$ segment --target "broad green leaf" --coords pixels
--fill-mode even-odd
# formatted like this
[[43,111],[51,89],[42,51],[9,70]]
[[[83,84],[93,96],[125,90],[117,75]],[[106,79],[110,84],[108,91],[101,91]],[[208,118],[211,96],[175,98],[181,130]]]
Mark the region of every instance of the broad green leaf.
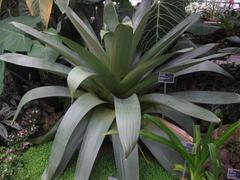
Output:
[[94,75],[95,74],[91,72],[87,69],[83,67],[79,66],[78,66],[74,68],[73,68],[69,74],[67,78],[67,81],[70,92],[70,94],[72,98],[73,99],[75,92],[81,83],[88,78]]
[[145,53],[141,59],[141,61],[144,61],[149,60],[155,56],[159,55],[166,51],[172,44],[174,42],[193,24],[199,19],[200,15],[198,14],[194,14],[190,16],[186,18],[186,19],[176,26],[162,38],[150,49]]
[[229,104],[240,103],[240,95],[235,93],[225,92],[206,91],[184,91],[182,92],[178,92],[170,93],[169,95],[179,98],[184,99],[191,102],[195,103],[210,104]]
[[113,33],[111,46],[111,52],[112,53],[108,54],[110,58],[110,68],[113,73],[120,79],[126,75],[128,73],[131,62],[133,55],[132,44],[133,34],[133,30],[130,26],[121,24],[119,24],[116,28],[115,32]]
[[61,11],[66,14],[79,33],[84,40],[87,46],[92,53],[97,57],[99,57],[100,60],[105,61],[107,60],[107,57],[105,52],[97,38],[96,35],[91,32],[91,30],[89,30],[87,26],[76,14],[76,13],[71,10],[63,0],[56,0],[56,3]]
[[104,15],[103,20],[105,28],[104,26],[104,28],[113,32],[114,32],[118,24],[119,24],[118,15],[112,1],[110,0],[106,0],[105,2],[104,11]]
[[150,9],[151,11],[145,31],[140,45],[143,50],[145,51],[149,49],[161,39],[166,34],[172,29],[179,23],[184,20],[185,16],[185,9],[186,1],[184,0],[165,0],[157,1],[159,0],[149,1],[153,3]]
[[57,58],[59,55],[59,53],[53,49],[48,46],[46,46],[42,45],[39,41],[33,41],[33,45],[30,52],[29,51],[28,56],[41,58],[42,59],[47,60],[45,61],[55,62]]
[[34,17],[20,16],[18,17],[9,17],[5,19],[0,21],[0,44],[2,44],[4,50],[10,51],[13,52],[27,52],[31,50],[32,44],[33,43],[31,39],[30,38],[25,36],[23,32],[20,31],[12,25],[10,24],[9,23],[13,21],[24,23],[32,27],[34,27],[40,22],[40,18],[38,17]]
[[14,64],[27,67],[35,68],[48,71],[53,73],[61,75],[65,77],[66,77],[71,70],[72,69],[68,67],[58,63],[54,63],[47,61],[43,59],[32,57],[20,54],[12,53],[5,53],[7,54],[0,55],[0,60],[2,60],[2,61]]
[[65,46],[60,42],[53,38],[49,35],[42,33],[30,27],[20,23],[14,22],[10,23],[12,24],[17,28],[34,37],[38,39],[44,43],[48,45],[57,51],[68,59],[69,59],[71,63],[77,65],[81,65],[82,61],[80,57],[74,52],[70,50],[70,49]]
[[115,117],[115,112],[112,110],[104,108],[97,108],[94,112],[91,118],[90,118],[88,126],[85,133],[78,158],[75,174],[75,179],[88,180],[93,166],[99,150],[101,146],[104,139],[104,138],[103,134],[107,132],[111,125]]
[[2,1],[4,0],[0,0],[0,7],[1,9]]
[[219,123],[220,121],[220,119],[213,113],[208,110],[196,105],[189,102],[183,99],[178,98],[171,96],[163,94],[159,94],[155,93],[156,94],[149,94],[142,96],[143,97],[139,100],[142,102],[157,104],[163,105],[169,107],[173,109],[189,116],[197,118],[203,120],[211,122]]
[[8,133],[6,127],[2,124],[0,122],[0,136],[6,140],[7,140],[8,136]]
[[114,102],[116,114],[116,117],[117,127],[121,143],[122,144],[125,157],[128,157],[136,145],[138,140],[141,123],[141,109],[139,101],[137,96],[135,94],[130,97],[125,99],[121,99],[114,97]]
[[60,163],[61,163],[62,158],[64,155],[65,150],[69,147],[68,144],[71,139],[73,132],[78,129],[76,129],[83,118],[88,112],[96,106],[100,104],[105,103],[96,97],[90,94],[85,94],[81,96],[73,103],[64,116],[60,124],[53,143],[51,153],[49,160],[48,166],[45,171],[42,177],[44,179],[52,179],[54,176]]
[[201,63],[190,67],[177,72],[177,73],[174,75],[179,76],[192,73],[201,72],[212,72],[217,73],[230,78],[233,78],[231,74],[230,74],[225,70],[215,63],[210,61],[206,61]]
[[39,4],[40,14],[42,20],[43,26],[44,24],[45,29],[47,29],[51,13],[53,4],[53,0],[39,0]]
[[124,151],[118,135],[112,135],[112,140],[114,153],[116,165],[117,169],[119,174],[118,175],[119,180],[139,180],[139,160],[138,149],[137,145],[126,160],[125,156]]
[[[44,86],[46,87],[41,87],[33,89],[27,92],[22,98],[19,104],[14,117],[13,120],[15,121],[19,113],[24,105],[33,100],[49,97],[71,97],[68,88],[60,86]],[[81,93],[82,95],[82,92]]]

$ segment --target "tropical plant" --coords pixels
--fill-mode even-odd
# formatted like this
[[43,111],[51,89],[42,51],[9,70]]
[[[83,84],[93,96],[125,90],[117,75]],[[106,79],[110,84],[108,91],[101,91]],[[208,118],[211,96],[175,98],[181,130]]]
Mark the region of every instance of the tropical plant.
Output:
[[[171,109],[179,119],[175,119],[180,125],[187,126],[191,124],[180,120],[181,116],[185,120],[192,119],[188,116],[216,123],[221,121],[215,114],[190,102],[203,103],[238,103],[240,95],[231,93],[205,92],[189,92],[185,94],[181,92],[169,95],[159,93],[153,94],[147,94],[148,90],[156,85],[159,71],[175,73],[176,76],[199,71],[211,71],[230,76],[227,72],[208,60],[227,55],[229,53],[220,53],[198,58],[213,48],[216,44],[208,44],[187,52],[191,49],[186,49],[170,53],[166,52],[180,36],[193,24],[198,20],[199,14],[192,14],[170,31],[149,50],[145,54],[135,52],[149,18],[151,2],[146,0],[141,3],[134,15],[132,20],[126,18],[120,23],[113,4],[110,0],[105,1],[104,20],[105,28],[102,32],[103,47],[100,43],[88,22],[84,21],[73,12],[64,0],[57,0],[56,3],[61,11],[67,15],[85,42],[86,48],[65,37],[60,36],[64,44],[56,40],[56,35],[40,32],[30,27],[20,23],[12,22],[14,26],[51,47],[60,53],[72,67],[34,57],[13,53],[8,53],[0,56],[1,60],[9,63],[46,70],[66,78],[69,88],[58,86],[49,86],[36,88],[26,93],[21,100],[14,118],[16,119],[23,106],[31,100],[47,97],[66,97],[71,98],[73,103],[62,118],[57,130],[47,168],[43,174],[41,179],[53,179],[59,176],[65,169],[74,152],[80,147],[76,168],[75,179],[88,179],[98,152],[106,135],[111,135],[116,162],[119,173],[119,179],[139,179],[138,156],[138,150],[137,145],[141,126],[142,112],[158,105]],[[158,160],[167,169],[179,159],[165,161],[173,155],[169,152],[169,156],[164,156],[167,149],[159,149],[144,142]],[[154,112],[160,112],[159,108]],[[153,152],[157,150],[158,154]]]
[[149,49],[156,43],[168,32],[173,28],[185,18],[185,9],[186,1],[184,0],[154,0],[151,7],[150,18],[149,16],[148,22],[144,31],[144,34],[142,39],[140,43],[141,48],[145,51]]
[[[171,148],[176,151],[182,156],[185,161],[185,164],[176,164],[174,170],[179,171],[183,173],[183,180],[186,172],[189,175],[191,180],[206,180],[204,179],[214,180],[219,179],[221,174],[221,166],[220,161],[218,157],[218,151],[219,147],[225,143],[227,139],[231,137],[231,136],[240,126],[240,121],[233,124],[227,129],[226,129],[224,133],[215,140],[213,141],[211,136],[214,130],[215,124],[211,123],[205,136],[201,134],[199,125],[194,125],[194,131],[193,142],[187,142],[188,146],[187,148],[186,143],[182,142],[167,126],[162,119],[158,119],[150,115],[145,114],[144,117],[145,120],[153,124],[158,128],[155,133],[149,131],[147,127],[141,131],[141,137],[149,139],[156,142],[161,143]],[[193,147],[192,150],[189,145]],[[165,135],[162,134],[164,131]]]

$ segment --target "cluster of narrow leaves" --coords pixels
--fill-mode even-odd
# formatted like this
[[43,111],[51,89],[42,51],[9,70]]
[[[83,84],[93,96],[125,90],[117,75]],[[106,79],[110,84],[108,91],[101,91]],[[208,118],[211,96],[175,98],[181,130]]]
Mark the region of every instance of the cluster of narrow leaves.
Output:
[[[212,134],[214,130],[215,124],[211,123],[205,136],[204,137],[201,133],[199,124],[194,126],[193,141],[189,141],[188,143],[193,145],[192,151],[188,150],[184,144],[184,143],[180,141],[176,134],[175,134],[169,129],[164,121],[149,115],[144,115],[144,119],[149,122],[155,125],[155,127],[150,127],[155,129],[155,132],[149,131],[149,127],[144,128],[141,132],[141,137],[159,143],[163,144],[178,152],[182,157],[185,161],[185,165],[183,164],[175,164],[174,170],[179,171],[183,173],[183,177],[187,174],[189,175],[191,180],[200,179],[207,179],[212,180],[219,179],[221,175],[221,166],[220,161],[218,157],[218,151],[219,147],[225,143],[238,128],[240,128],[240,121],[233,124],[217,139],[213,141],[212,138]],[[163,131],[166,135],[161,135]]]
[[[193,49],[185,49],[169,53],[169,49],[178,38],[193,24],[199,19],[199,14],[193,14],[178,24],[157,42],[147,51],[143,53],[136,50],[143,34],[151,13],[151,1],[145,0],[140,4],[132,19],[125,18],[121,23],[111,0],[105,1],[104,20],[104,31],[102,31],[102,41],[99,41],[89,23],[83,20],[76,15],[64,0],[57,0],[56,3],[61,11],[65,13],[85,42],[85,47],[65,37],[40,32],[26,25],[16,22],[12,23],[15,27],[36,38],[62,55],[71,66],[67,66],[53,61],[48,61],[41,57],[32,57],[21,54],[9,53],[0,56],[0,60],[17,65],[41,69],[65,77],[67,81],[68,87],[54,86],[39,87],[28,92],[24,95],[17,109],[14,119],[16,119],[23,106],[31,100],[47,97],[65,97],[72,99],[72,104],[60,121],[53,144],[49,162],[41,179],[54,179],[62,174],[74,152],[80,148],[75,175],[75,179],[88,179],[95,160],[106,134],[111,135],[115,157],[120,179],[127,180],[139,179],[138,152],[137,144],[142,123],[142,112],[149,112],[166,115],[184,128],[190,131],[189,125],[194,121],[191,117],[219,124],[220,120],[214,113],[192,103],[235,103],[240,102],[240,95],[232,93],[210,92],[177,92],[172,94],[148,93],[149,88],[154,87],[157,81],[159,71],[175,73],[176,77],[190,73],[202,71],[213,71],[229,77],[232,76],[209,60],[227,55],[230,53],[220,53],[204,56],[208,51],[215,47],[215,44],[209,44]],[[166,169],[171,170],[176,162],[181,159],[178,153],[163,145],[155,144],[147,139],[143,141],[156,158]],[[219,96],[224,97],[216,101]],[[55,38],[60,38],[64,43]]]

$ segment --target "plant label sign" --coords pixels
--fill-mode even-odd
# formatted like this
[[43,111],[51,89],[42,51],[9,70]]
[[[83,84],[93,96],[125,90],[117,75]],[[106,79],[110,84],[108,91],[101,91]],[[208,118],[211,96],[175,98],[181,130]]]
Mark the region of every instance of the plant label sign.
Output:
[[108,180],[119,180],[117,178],[113,177],[108,177]]
[[183,141],[182,143],[185,148],[186,149],[188,153],[192,154],[193,152],[194,144],[189,142]]
[[163,83],[174,83],[175,77],[174,73],[163,72],[159,72],[158,82]]
[[233,180],[240,180],[240,170],[229,168],[228,169],[227,178]]

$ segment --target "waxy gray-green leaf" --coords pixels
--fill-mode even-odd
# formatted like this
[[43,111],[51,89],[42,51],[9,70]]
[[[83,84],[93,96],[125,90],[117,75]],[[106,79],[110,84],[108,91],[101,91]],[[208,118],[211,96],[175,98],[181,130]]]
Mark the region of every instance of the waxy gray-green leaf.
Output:
[[170,93],[169,95],[179,98],[184,99],[191,102],[195,103],[208,104],[229,104],[240,103],[240,95],[235,93],[226,92],[208,91],[184,91],[182,92],[178,92]]
[[171,96],[163,94],[159,94],[155,93],[156,94],[151,94],[145,95],[140,99],[142,103],[143,102],[157,104],[164,105],[169,107],[184,114],[203,120],[211,122],[219,123],[220,121],[220,119],[213,113],[208,110],[196,105],[189,102],[183,99],[178,98]]
[[90,118],[88,126],[85,133],[78,158],[75,175],[75,179],[88,180],[93,166],[98,153],[103,141],[105,136],[103,134],[107,132],[111,125],[115,117],[115,113],[113,110],[105,108],[97,108],[93,113],[91,118]]
[[125,99],[121,99],[114,97],[114,102],[116,114],[116,117],[117,127],[121,143],[122,144],[125,157],[128,157],[136,145],[138,140],[141,123],[141,110],[139,101],[137,96],[136,95],[132,95],[131,97]]
[[60,124],[53,143],[52,148],[51,154],[49,160],[48,166],[45,171],[45,172],[42,177],[44,179],[52,179],[59,165],[60,164],[66,148],[68,148],[68,146],[67,146],[72,134],[86,114],[92,109],[98,105],[103,103],[105,103],[96,97],[90,94],[85,94],[81,96],[73,103],[64,116]]

